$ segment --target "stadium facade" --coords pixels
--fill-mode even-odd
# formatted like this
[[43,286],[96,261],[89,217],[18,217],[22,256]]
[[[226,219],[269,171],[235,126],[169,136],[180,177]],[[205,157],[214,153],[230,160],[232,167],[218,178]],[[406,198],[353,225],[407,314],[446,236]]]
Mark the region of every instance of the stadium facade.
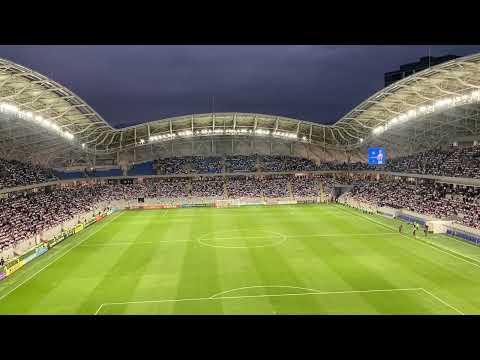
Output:
[[0,60],[0,157],[28,161],[50,167],[91,167],[115,165],[124,166],[167,156],[242,154],[281,154],[305,157],[317,161],[365,161],[368,146],[383,145],[391,157],[414,153],[418,150],[454,144],[473,144],[478,138],[479,131],[480,75],[480,53],[446,62],[403,79],[379,91],[361,103],[332,125],[324,125],[308,121],[273,115],[233,113],[194,114],[159,120],[119,129],[114,128],[81,98],[65,87],[37,72],[6,60]]

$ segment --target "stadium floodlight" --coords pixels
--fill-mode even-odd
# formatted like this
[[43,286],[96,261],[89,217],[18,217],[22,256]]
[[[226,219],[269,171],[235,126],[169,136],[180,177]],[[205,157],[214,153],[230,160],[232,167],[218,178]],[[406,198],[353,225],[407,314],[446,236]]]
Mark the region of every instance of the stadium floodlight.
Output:
[[4,103],[0,103],[0,111],[5,113],[8,112],[18,112],[18,107],[12,104]]
[[376,135],[380,134],[392,126],[404,123],[418,117],[445,110],[458,106],[473,104],[480,102],[480,90],[476,90],[467,94],[444,98],[439,99],[434,101],[430,104],[420,106],[416,108],[408,110],[408,111],[397,116],[391,119],[382,126],[373,129],[372,133]]
[[[153,135],[149,136],[148,140],[149,142],[162,141],[166,141],[171,140],[177,137],[205,136],[218,135],[248,135],[267,136],[269,135],[284,138],[293,139],[297,139],[299,138],[298,134],[278,131],[269,131],[271,130],[256,128],[258,129],[239,128],[241,129],[226,128],[228,129],[220,128],[215,129],[210,129],[188,130],[157,135]],[[303,141],[308,142],[307,138],[308,137],[304,136],[300,139]],[[143,143],[141,140],[140,142],[142,145]]]
[[58,133],[61,136],[71,140],[74,139],[74,135],[68,132],[62,130],[59,125],[51,121],[45,119],[40,115],[33,116],[35,115],[32,112],[28,111],[22,111],[16,106],[11,104],[5,103],[0,103],[0,112],[5,112],[3,113],[10,112],[14,113],[18,118],[26,120],[32,120],[38,123],[43,127],[51,129]]
[[376,134],[377,135],[383,132],[384,131],[384,127],[383,126],[379,126],[373,129],[373,134]]

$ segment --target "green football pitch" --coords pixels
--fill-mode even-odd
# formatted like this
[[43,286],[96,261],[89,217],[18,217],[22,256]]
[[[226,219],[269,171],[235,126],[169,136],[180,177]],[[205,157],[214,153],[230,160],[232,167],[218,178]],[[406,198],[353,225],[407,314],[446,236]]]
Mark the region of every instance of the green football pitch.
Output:
[[338,205],[319,205],[224,208],[204,208],[124,211],[114,214],[62,243],[0,283],[0,314],[82,314],[99,315],[122,314],[480,314],[480,248],[446,236],[417,234],[417,238],[412,237],[409,226],[404,225],[405,235],[398,232],[399,222]]

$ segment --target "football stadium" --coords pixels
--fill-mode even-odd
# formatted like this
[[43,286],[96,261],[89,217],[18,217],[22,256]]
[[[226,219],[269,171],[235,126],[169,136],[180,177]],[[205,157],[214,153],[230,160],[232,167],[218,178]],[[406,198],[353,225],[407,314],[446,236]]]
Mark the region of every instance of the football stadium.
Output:
[[8,60],[0,60],[0,315],[235,315],[345,314],[352,315],[480,315],[480,88],[480,53],[450,60],[404,78],[376,92],[331,125],[269,114],[215,112],[171,117],[127,127],[115,127],[71,90],[41,73]]

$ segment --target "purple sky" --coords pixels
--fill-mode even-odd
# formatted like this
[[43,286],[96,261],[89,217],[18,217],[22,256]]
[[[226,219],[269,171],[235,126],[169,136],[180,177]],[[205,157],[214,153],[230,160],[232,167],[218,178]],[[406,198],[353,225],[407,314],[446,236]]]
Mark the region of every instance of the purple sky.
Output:
[[[428,54],[429,46],[359,46],[199,46],[23,46],[0,46],[0,56],[38,71],[72,90],[102,115],[108,122],[117,127],[174,116],[208,112],[212,111],[212,96],[215,96],[215,112],[252,112],[285,116],[323,123],[334,122],[356,105],[383,87],[385,72],[398,69],[401,64],[414,61]],[[461,56],[480,52],[480,45],[438,45],[430,47],[432,56],[455,54]]]

